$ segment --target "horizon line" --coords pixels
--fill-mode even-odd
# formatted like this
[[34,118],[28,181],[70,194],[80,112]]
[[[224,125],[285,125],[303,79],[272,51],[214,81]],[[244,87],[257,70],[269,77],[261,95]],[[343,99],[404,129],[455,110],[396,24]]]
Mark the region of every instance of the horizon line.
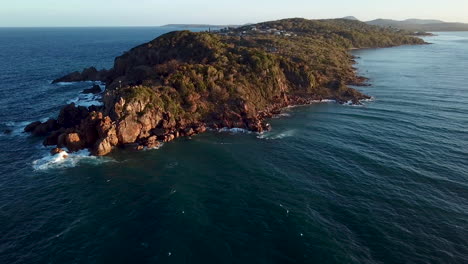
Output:
[[[191,26],[189,25],[198,26],[211,26],[215,27],[228,26],[235,26],[253,24],[272,21],[287,19],[296,18],[302,18],[310,20],[316,20],[339,19],[344,19],[347,17],[355,17],[353,16],[344,16],[346,17],[326,18],[315,18],[293,17],[289,17],[271,20],[267,20],[258,22],[240,23],[236,24],[231,23],[227,24],[223,24],[213,23],[214,24],[206,23],[169,23],[158,25],[63,25],[65,26],[57,25],[51,25],[37,26],[33,25],[29,26],[0,26],[0,28],[117,28],[121,28],[128,27],[126,28],[155,27],[162,27],[174,25],[175,26],[180,25]],[[364,23],[376,20],[391,20],[400,22],[410,20],[436,20],[440,21],[444,23],[453,23],[468,24],[467,22],[445,21],[440,19],[434,18],[409,18],[400,20],[396,19],[386,18],[377,18],[369,20],[362,20],[358,19],[356,20]]]

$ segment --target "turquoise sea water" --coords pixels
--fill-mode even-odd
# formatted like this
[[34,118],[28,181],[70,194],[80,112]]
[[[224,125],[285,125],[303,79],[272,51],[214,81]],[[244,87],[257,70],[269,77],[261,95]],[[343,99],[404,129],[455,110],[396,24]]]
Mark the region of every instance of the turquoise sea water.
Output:
[[363,106],[343,106],[331,103],[285,109],[282,115],[271,120],[273,131],[263,134],[232,132],[212,132],[168,143],[158,150],[139,152],[120,150],[105,158],[90,158],[83,154],[55,163],[47,156],[48,149],[41,147],[41,139],[31,137],[20,132],[26,122],[56,116],[61,106],[71,99],[87,102],[87,98],[77,98],[80,91],[91,84],[51,85],[50,80],[69,72],[89,66],[110,67],[115,56],[168,30],[159,28],[89,28],[85,29],[0,29],[0,129],[9,132],[0,136],[0,263],[468,263],[468,33],[442,33],[426,39],[433,45],[355,51],[360,73],[370,79],[371,87],[358,88],[375,98]]

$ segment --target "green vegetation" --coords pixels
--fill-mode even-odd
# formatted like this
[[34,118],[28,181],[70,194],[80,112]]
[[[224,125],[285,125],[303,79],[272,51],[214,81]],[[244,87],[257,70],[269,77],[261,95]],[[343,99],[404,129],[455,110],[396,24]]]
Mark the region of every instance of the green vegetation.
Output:
[[285,19],[211,33],[205,32],[195,33],[187,31],[172,32],[137,47],[117,58],[108,80],[110,89],[118,87],[118,80],[123,80],[125,88],[117,94],[129,100],[147,100],[147,107],[158,108],[162,111],[169,112],[178,120],[182,119],[192,122],[214,122],[225,117],[238,116],[254,117],[260,112],[275,104],[283,104],[288,98],[333,99],[340,101],[351,100],[355,101],[365,97],[359,92],[346,86],[346,84],[359,84],[363,81],[356,76],[349,50],[353,48],[387,47],[408,44],[424,44],[421,39],[409,36],[405,33],[344,19],[329,20]]

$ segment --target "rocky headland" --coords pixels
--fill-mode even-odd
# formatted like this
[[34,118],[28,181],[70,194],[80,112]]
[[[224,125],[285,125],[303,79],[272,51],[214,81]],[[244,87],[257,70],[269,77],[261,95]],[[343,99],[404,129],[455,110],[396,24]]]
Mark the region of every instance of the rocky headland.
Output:
[[[287,19],[214,32],[198,32],[180,31],[168,33],[142,45],[136,47],[116,58],[112,69],[99,71],[93,67],[64,76],[53,82],[99,81],[107,84],[102,96],[103,106],[86,107],[69,104],[62,108],[57,118],[42,122],[33,122],[25,128],[25,132],[44,137],[44,145],[65,148],[72,152],[87,148],[94,155],[107,155],[116,147],[131,145],[137,149],[158,147],[163,142],[167,142],[179,137],[190,136],[203,132],[209,128],[242,128],[257,132],[270,129],[265,120],[287,106],[308,104],[326,99],[335,100],[339,103],[350,102],[358,104],[360,100],[370,98],[347,85],[365,85],[366,79],[357,75],[353,58],[349,51],[354,48],[385,47],[413,44],[424,44],[423,40],[403,33],[344,19],[330,20]],[[97,86],[83,92],[90,93],[99,93]]]

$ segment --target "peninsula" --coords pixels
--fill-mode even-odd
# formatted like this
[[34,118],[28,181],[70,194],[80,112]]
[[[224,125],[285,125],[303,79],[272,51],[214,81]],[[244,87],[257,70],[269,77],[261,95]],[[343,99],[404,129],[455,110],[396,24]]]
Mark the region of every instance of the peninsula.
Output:
[[425,43],[422,39],[411,36],[409,32],[369,25],[362,22],[345,19],[323,20],[310,20],[295,18],[249,25],[235,28],[227,28],[213,32],[202,32],[178,31],[165,34],[149,42],[136,47],[116,58],[113,68],[99,71],[93,67],[59,78],[53,82],[99,81],[107,84],[102,96],[103,105],[86,108],[72,104],[64,106],[57,118],[42,123],[38,121],[26,126],[25,131],[45,138],[44,144],[74,151],[88,148],[94,156],[108,155],[115,147],[131,145],[138,149],[158,147],[161,142],[170,141],[178,137],[195,135],[209,129],[242,128],[258,132],[270,129],[265,120],[287,106],[307,104],[327,99],[342,103],[348,102],[356,104],[370,97],[347,85],[365,85],[366,79],[357,75],[353,58],[349,51],[358,48],[374,48],[421,44]]

